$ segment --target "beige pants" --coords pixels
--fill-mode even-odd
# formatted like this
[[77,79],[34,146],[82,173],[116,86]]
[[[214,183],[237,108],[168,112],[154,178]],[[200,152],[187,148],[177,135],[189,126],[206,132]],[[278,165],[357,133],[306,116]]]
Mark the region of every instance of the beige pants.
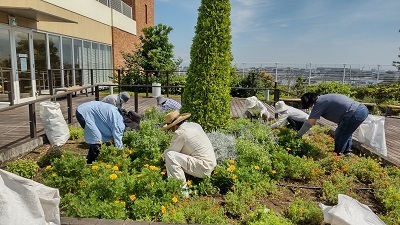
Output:
[[167,174],[168,177],[178,178],[176,179],[182,180],[182,188],[186,188],[186,180],[185,173],[189,174],[195,177],[202,178],[206,176],[210,176],[212,171],[208,171],[204,166],[204,162],[203,161],[187,155],[174,151],[170,151],[165,154],[165,159]]

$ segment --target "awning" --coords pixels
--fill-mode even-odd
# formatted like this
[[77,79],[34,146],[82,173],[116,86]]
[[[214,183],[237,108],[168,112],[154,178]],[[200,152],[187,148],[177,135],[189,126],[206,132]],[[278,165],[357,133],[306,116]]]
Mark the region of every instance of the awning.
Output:
[[75,23],[77,23],[77,22],[66,18],[60,17],[56,15],[46,12],[38,10],[33,8],[23,7],[8,7],[0,6],[0,12],[3,12],[11,16],[16,16],[40,22],[40,21],[53,22]]

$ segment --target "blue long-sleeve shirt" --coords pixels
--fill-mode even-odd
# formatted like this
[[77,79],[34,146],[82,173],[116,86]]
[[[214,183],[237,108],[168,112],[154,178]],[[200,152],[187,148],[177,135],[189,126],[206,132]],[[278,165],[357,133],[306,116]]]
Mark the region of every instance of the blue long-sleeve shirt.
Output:
[[91,101],[82,104],[78,106],[77,110],[83,117],[85,121],[84,136],[86,143],[91,144],[96,144],[100,142],[106,142],[114,138],[114,143],[116,147],[121,148],[123,145],[122,140],[123,134],[125,127],[122,116],[116,107],[107,103],[98,101]]

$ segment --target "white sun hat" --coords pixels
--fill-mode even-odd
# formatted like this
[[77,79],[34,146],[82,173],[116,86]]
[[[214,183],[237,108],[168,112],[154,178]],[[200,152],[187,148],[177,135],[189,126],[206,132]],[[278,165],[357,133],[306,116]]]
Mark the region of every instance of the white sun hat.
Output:
[[283,102],[285,101],[278,101],[277,103],[276,101],[275,109],[275,113],[281,113],[287,110],[288,108],[288,106]]
[[249,109],[255,107],[258,101],[257,97],[254,96],[246,98],[245,103],[245,108]]

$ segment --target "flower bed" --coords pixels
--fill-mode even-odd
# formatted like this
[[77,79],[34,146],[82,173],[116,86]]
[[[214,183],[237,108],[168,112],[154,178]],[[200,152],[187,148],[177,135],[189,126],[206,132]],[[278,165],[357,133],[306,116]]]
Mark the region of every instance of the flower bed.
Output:
[[[232,120],[226,129],[213,132],[209,134],[216,152],[218,164],[210,178],[201,179],[187,177],[191,198],[185,200],[180,192],[180,181],[167,178],[164,163],[160,154],[168,147],[172,134],[161,131],[159,126],[163,121],[163,115],[153,109],[146,112],[139,132],[126,132],[123,141],[127,147],[122,151],[110,146],[103,145],[99,158],[91,165],[86,165],[86,159],[81,155],[61,150],[51,154],[51,159],[41,160],[39,176],[44,178],[40,181],[49,186],[58,188],[62,197],[61,206],[63,215],[71,217],[79,217],[191,223],[216,224],[323,224],[323,215],[317,204],[321,202],[327,205],[337,204],[337,194],[346,194],[369,206],[388,224],[400,224],[400,169],[393,167],[383,167],[379,161],[369,158],[354,156],[342,158],[333,154],[333,139],[327,135],[327,128],[316,126],[302,139],[296,139],[294,131],[286,129],[271,130],[269,127],[243,119]],[[79,132],[73,137],[79,139]]]

